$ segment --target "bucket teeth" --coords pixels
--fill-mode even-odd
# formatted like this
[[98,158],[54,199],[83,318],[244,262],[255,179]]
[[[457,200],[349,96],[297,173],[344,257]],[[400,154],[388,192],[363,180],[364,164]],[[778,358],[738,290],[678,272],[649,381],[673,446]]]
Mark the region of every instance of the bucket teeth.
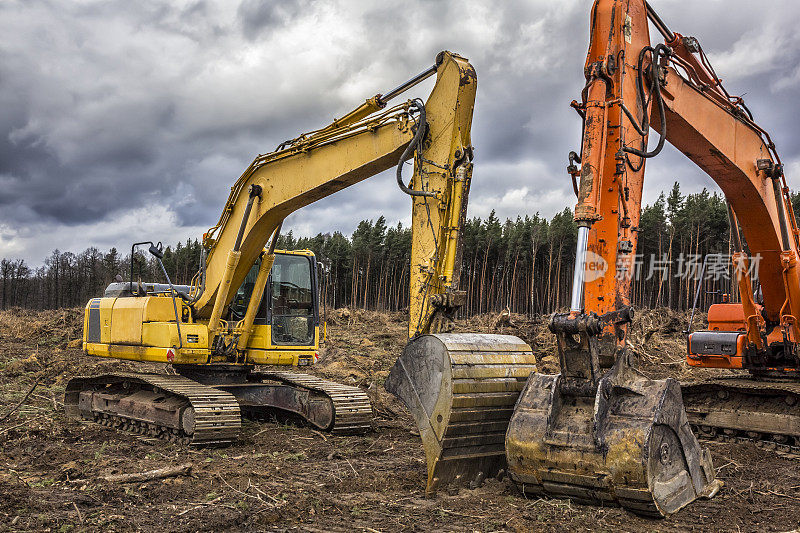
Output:
[[428,470],[427,494],[433,494],[438,487],[450,484],[463,485],[497,475],[506,465],[504,445],[507,426],[518,397],[529,375],[535,371],[535,361],[530,347],[517,337],[491,334],[437,334],[420,336],[409,342],[387,378],[386,389],[404,402],[415,418],[425,448]]

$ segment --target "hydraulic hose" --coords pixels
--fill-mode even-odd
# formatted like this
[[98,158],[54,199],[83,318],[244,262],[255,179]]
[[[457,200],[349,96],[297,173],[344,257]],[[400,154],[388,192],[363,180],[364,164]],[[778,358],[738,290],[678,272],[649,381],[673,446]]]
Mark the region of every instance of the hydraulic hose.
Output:
[[411,155],[415,149],[421,152],[422,148],[422,144],[427,128],[426,116],[424,104],[420,99],[415,99],[411,101],[411,107],[419,111],[417,130],[412,140],[403,152],[399,160],[396,173],[397,184],[402,191],[410,196],[423,197],[435,197],[437,193],[428,191],[417,191],[406,186],[403,181],[402,172],[404,163]]
[[[644,87],[644,58],[647,52],[651,52],[652,58],[649,76],[650,80],[650,95],[658,106],[660,118],[660,136],[657,146],[651,151],[647,151],[646,141],[642,139],[642,148],[623,147],[624,152],[633,154],[645,159],[654,157],[660,153],[663,148],[666,137],[666,120],[664,103],[660,91],[658,74],[662,67],[662,63],[669,55],[669,48],[663,44],[659,44],[654,47],[646,46],[640,51],[638,59],[637,88],[640,102],[645,103],[648,99],[645,94]],[[641,127],[633,121],[638,132],[644,136],[650,131],[649,118],[645,115]],[[626,110],[625,110],[629,117],[633,119]]]
[[201,248],[200,267],[198,272],[199,276],[199,285],[195,294],[191,296],[187,302],[191,307],[197,302],[203,293],[205,289],[206,277],[206,252],[205,248]]

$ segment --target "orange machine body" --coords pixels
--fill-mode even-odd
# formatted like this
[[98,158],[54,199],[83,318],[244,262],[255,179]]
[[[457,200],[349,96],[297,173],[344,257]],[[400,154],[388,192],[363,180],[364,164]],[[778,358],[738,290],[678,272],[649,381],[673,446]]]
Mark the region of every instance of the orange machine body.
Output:
[[733,303],[722,303],[718,304],[714,304],[709,307],[707,318],[709,330],[718,331],[746,331],[744,310],[741,304]]
[[[744,309],[742,303],[721,303],[710,305],[707,316],[708,328],[704,331],[700,331],[689,334],[687,345],[687,364],[696,367],[732,369],[742,369],[750,366],[746,361],[747,354],[753,347],[748,341],[748,329]],[[781,346],[784,341],[782,328],[776,327],[763,337],[767,346]],[[736,333],[735,342],[729,342],[730,350],[723,349],[718,336],[709,338],[707,334],[715,332],[726,333]],[[797,368],[776,366],[766,366],[764,370],[784,372],[795,372]],[[756,304],[756,308],[760,314],[764,308]]]
[[[605,263],[605,273],[586,275],[582,312],[607,317],[598,345],[606,366],[625,344],[626,321],[613,318],[614,313],[629,307],[646,159],[657,155],[666,139],[717,182],[727,200],[736,250],[733,263],[742,303],[711,307],[708,331],[701,335],[706,352],[714,345],[713,334],[733,334],[720,341],[724,353],[689,353],[688,362],[694,366],[759,369],[799,368],[795,345],[800,338],[800,271],[798,267],[799,233],[794,216],[781,162],[769,135],[755,123],[740,98],[731,96],[722,85],[696,39],[669,31],[644,0],[595,0],[591,20],[591,42],[585,66],[586,83],[581,103],[572,103],[584,119],[579,171],[573,164],[568,171],[579,180],[575,220],[580,227],[588,228],[587,264]],[[650,46],[649,21],[664,35],[666,43]],[[761,300],[757,303],[753,297],[753,271],[760,282]],[[648,148],[648,134],[653,128],[660,137],[655,149]]]

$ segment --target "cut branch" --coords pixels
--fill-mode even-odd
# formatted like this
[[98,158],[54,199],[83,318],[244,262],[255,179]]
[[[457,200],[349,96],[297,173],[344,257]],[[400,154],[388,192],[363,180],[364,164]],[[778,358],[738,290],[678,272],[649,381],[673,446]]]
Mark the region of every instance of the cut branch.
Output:
[[119,482],[121,483],[146,481],[184,475],[190,475],[193,466],[190,462],[179,466],[162,468],[145,472],[113,475],[106,476],[100,478],[109,482]]
[[26,402],[40,382],[37,379],[22,399],[7,413],[0,418],[0,422],[3,422],[21,406]]

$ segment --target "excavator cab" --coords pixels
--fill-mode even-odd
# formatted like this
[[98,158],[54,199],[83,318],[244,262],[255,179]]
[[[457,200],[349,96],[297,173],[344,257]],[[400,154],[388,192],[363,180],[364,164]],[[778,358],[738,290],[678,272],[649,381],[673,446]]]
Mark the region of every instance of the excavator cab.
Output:
[[[84,347],[87,354],[104,357],[120,357],[147,361],[177,363],[202,362],[208,360],[208,352],[199,347],[208,336],[207,327],[199,321],[192,321],[188,306],[183,299],[174,298],[187,322],[181,325],[179,342],[172,297],[169,284],[117,282],[108,286],[103,297],[91,300],[86,308]],[[253,322],[252,332],[243,350],[248,364],[291,366],[306,366],[315,363],[319,349],[320,330],[316,259],[310,250],[276,251],[271,271]],[[259,258],[237,290],[224,319],[229,323],[238,323],[245,316],[261,263]],[[188,294],[192,288],[182,285],[172,285],[176,292]],[[171,359],[169,347],[179,345],[179,351],[173,350]],[[133,343],[145,344],[144,351]],[[129,316],[137,317],[135,322],[129,321]]]
[[[263,296],[254,320],[255,335],[250,343],[249,347],[266,350],[281,347],[304,347],[315,348],[319,342],[319,311],[317,269],[317,263],[314,254],[308,250],[294,251],[276,251],[274,260]],[[228,320],[238,321],[244,319],[245,315],[260,267],[261,258],[255,263],[236,292],[230,306]],[[264,345],[254,344],[254,339],[260,339]]]

